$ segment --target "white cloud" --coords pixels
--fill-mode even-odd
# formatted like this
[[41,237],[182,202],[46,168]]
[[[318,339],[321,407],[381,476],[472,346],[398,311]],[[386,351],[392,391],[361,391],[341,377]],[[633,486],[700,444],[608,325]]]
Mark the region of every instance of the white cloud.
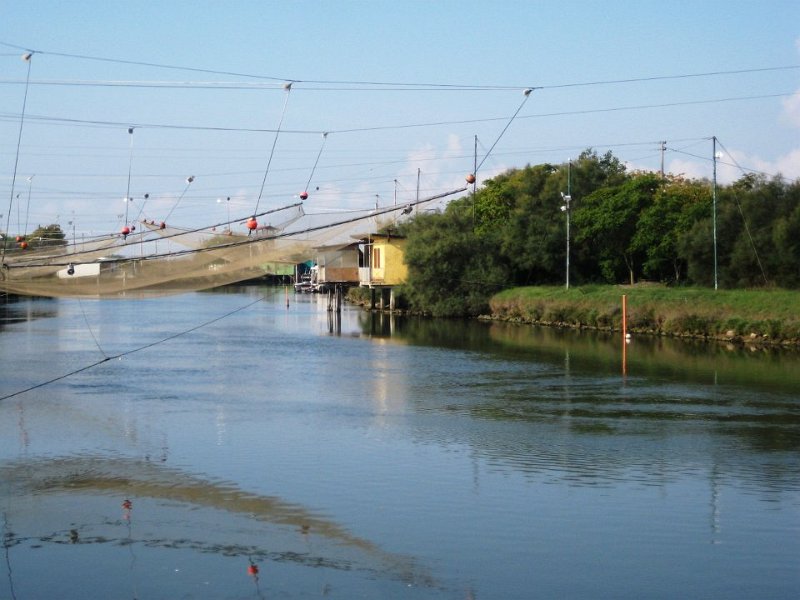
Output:
[[691,179],[711,179],[712,175],[712,168],[710,164],[706,162],[680,158],[682,159],[671,159],[665,169],[669,173],[682,176]]
[[[732,150],[729,155],[724,155],[717,161],[717,181],[721,184],[730,184],[753,170],[764,173],[770,176],[779,174],[791,180],[800,179],[800,147],[772,160],[767,160],[755,155],[749,155],[740,151]],[[679,158],[671,160],[668,165],[668,172],[682,175],[688,178],[712,180],[713,174],[713,167],[711,161],[696,160]]]
[[800,89],[791,96],[782,101],[784,111],[783,115],[786,120],[794,126],[800,127]]
[[748,166],[767,173],[774,174],[780,174],[792,180],[800,178],[800,148],[791,151],[773,161],[762,160],[758,157],[752,157]]
[[449,157],[461,156],[464,151],[461,141],[461,137],[454,134],[449,134],[447,142],[447,149],[445,155]]

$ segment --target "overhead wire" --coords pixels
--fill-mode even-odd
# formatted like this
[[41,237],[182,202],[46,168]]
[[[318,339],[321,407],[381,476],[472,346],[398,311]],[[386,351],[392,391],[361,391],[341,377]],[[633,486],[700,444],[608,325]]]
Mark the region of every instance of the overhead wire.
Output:
[[305,186],[304,192],[307,193],[312,179],[318,164],[327,140],[328,134],[326,131],[323,135],[323,140],[310,174]]
[[125,199],[125,225],[128,226],[128,206],[131,200],[130,195],[130,189],[133,153],[134,127],[129,127],[128,132],[130,139],[129,158],[127,180],[127,185]]
[[[252,128],[197,125],[185,125],[166,123],[152,123],[138,122],[133,125],[137,128],[230,132],[245,133],[279,133],[297,135],[318,135],[328,133],[342,134],[389,130],[397,130],[455,125],[466,125],[499,121],[507,121],[510,117],[487,117],[474,119],[444,120],[428,122],[369,126],[364,127],[322,130]],[[662,108],[778,98],[792,96],[797,92],[781,92],[770,94],[737,96],[673,102],[635,105],[540,113],[517,116],[518,119],[534,119],[564,116],[570,116]],[[115,128],[130,125],[120,121],[106,121],[37,115],[28,115],[27,120],[56,124],[75,125],[93,127]],[[19,121],[19,115],[0,113],[0,120]]]
[[183,198],[194,180],[194,176],[189,176],[186,180],[186,185],[184,189],[164,219],[166,222],[180,203]]
[[800,65],[789,65],[723,70],[665,75],[661,75],[553,84],[533,84],[527,83],[508,85],[490,85],[458,84],[438,82],[408,82],[365,80],[336,80],[312,79],[248,73],[142,61],[138,61],[52,51],[39,49],[35,50],[23,46],[0,41],[0,46],[46,55],[92,61],[105,62],[171,70],[242,77],[252,79],[260,79],[278,82],[288,82],[300,84],[335,85],[381,87],[391,86],[414,89],[426,88],[435,89],[480,90],[506,90],[530,88],[552,89],[622,84],[694,78],[800,69]]
[[[789,180],[788,177],[780,173],[771,173],[748,167],[743,167],[737,162],[727,162],[723,160],[717,159],[717,163],[738,168],[743,173],[750,173],[767,177],[776,178],[782,180]],[[714,158],[673,148],[672,147],[671,151],[679,154],[683,154],[703,161],[710,162],[714,160]],[[706,137],[705,140],[710,140],[710,137]],[[732,156],[730,160],[734,160]]]
[[95,56],[76,54],[43,50],[33,50],[29,48],[0,41],[0,45],[30,52],[35,52],[43,55],[47,55],[84,60],[141,66],[164,69],[179,70],[189,72],[194,72],[264,79],[272,79],[278,81],[289,81],[289,78],[281,77],[272,77],[264,75],[256,75],[238,72],[206,69],[201,68],[154,63],[142,61],[136,61]]
[[[617,141],[588,143],[574,146],[551,146],[508,152],[499,153],[493,152],[497,156],[512,154],[550,153],[558,151],[581,150],[588,148],[619,148],[637,146],[646,146],[659,143],[659,140],[629,142]],[[113,192],[96,193],[45,188],[46,193],[37,197],[56,198],[66,195],[91,196],[102,198],[113,194]],[[356,166],[401,164],[407,162],[406,158],[392,161],[371,161],[367,163],[338,163],[324,168],[340,170],[344,168]],[[676,148],[671,143],[668,150],[678,154],[684,154],[705,161],[712,160],[708,157],[689,152],[681,148]],[[695,138],[676,138],[673,142],[693,142],[686,147],[688,148],[710,138],[707,136]],[[206,177],[242,176],[252,171],[232,173],[221,173],[207,174]],[[746,168],[739,165],[743,170],[767,176],[787,178],[781,175],[777,175],[751,168]],[[358,180],[365,180],[364,175],[356,178],[338,178],[329,182],[342,182]],[[173,177],[173,175],[142,174],[141,177]],[[417,159],[425,161],[440,161],[440,157]],[[382,175],[366,179],[383,180]],[[279,169],[285,171],[299,170],[301,168]],[[57,174],[44,174],[43,176],[57,177]],[[107,177],[107,174],[96,174],[97,177]],[[450,158],[467,158],[466,154],[459,157],[447,157]],[[223,191],[227,186],[218,188]],[[82,176],[92,176],[90,173]],[[628,160],[642,160],[640,158]]]
[[524,98],[515,112],[510,118],[507,123],[485,155],[478,165],[476,166],[475,170],[476,174],[477,172],[491,153],[492,151],[508,129],[528,100],[533,89],[529,88],[524,90]]
[[[19,122],[19,127],[15,155],[10,194],[9,205],[6,218],[7,223],[10,224],[11,215],[14,197],[14,191],[18,168],[20,151],[28,93],[28,86],[26,85],[23,99],[22,110]],[[23,57],[27,64],[26,80],[29,82],[32,62],[32,53],[26,53]],[[0,254],[0,263],[4,263],[6,252],[6,244],[4,239],[2,246],[2,250]],[[6,231],[9,229],[6,226]]]
[[283,107],[277,129],[275,131],[272,145],[262,181],[261,186],[255,206],[254,213],[258,212],[258,208],[263,195],[264,189],[274,155],[275,150],[283,121],[285,116],[292,87],[292,83],[287,83],[283,86],[286,92]]
[[[737,194],[734,193],[733,196],[744,225],[745,231],[749,241],[758,265],[765,283],[768,284],[768,279],[757,249],[751,233],[749,225],[745,216]],[[731,159],[741,171],[743,174],[744,171],[738,164],[735,159],[719,140],[717,137],[716,142]]]

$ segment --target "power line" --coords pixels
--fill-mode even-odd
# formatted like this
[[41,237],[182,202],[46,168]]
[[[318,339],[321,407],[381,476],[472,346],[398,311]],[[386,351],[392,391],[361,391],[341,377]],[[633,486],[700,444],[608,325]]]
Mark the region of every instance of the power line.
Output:
[[[753,251],[755,258],[764,280],[765,284],[769,283],[767,276],[751,233],[749,225],[745,216],[739,199],[738,194],[732,194],[743,222],[744,228],[751,247]],[[739,169],[744,173],[744,169],[742,168],[731,154],[717,138],[713,139],[734,162]]]
[[[781,174],[776,174],[741,166],[726,150],[727,156],[731,156],[732,163],[717,159],[716,163],[738,168],[743,173],[750,173],[767,177],[776,178],[783,180],[788,180],[789,178]],[[713,158],[684,151],[672,148],[670,148],[671,151],[679,154],[683,154],[699,160],[710,162],[714,160]],[[707,140],[711,138],[704,138]]]
[[113,58],[33,49],[0,41],[0,45],[18,50],[40,54],[81,60],[105,62],[170,70],[222,75],[300,84],[335,85],[382,87],[391,86],[415,89],[425,88],[434,89],[483,90],[542,89],[558,89],[563,88],[621,84],[718,76],[800,69],[800,65],[791,65],[712,71],[705,72],[650,76],[556,84],[532,85],[528,83],[509,85],[490,85],[458,84],[435,82],[407,82],[364,80],[340,80],[306,79],[295,77],[287,77],[202,68]]
[[[26,115],[26,121],[35,121],[54,124],[62,124],[92,127],[115,128],[132,126],[138,129],[163,129],[209,131],[252,133],[275,133],[280,130],[265,128],[241,128],[195,125],[162,124],[154,123],[134,123],[118,121],[106,121],[57,117],[42,115]],[[325,132],[320,130],[281,130],[280,133],[303,134],[311,134],[318,135]],[[0,121],[19,121],[19,115],[7,114],[0,114]]]
[[[140,128],[252,133],[276,133],[306,135],[321,135],[325,133],[344,134],[441,126],[486,123],[497,121],[507,121],[510,117],[487,117],[472,119],[361,127],[357,128],[320,130],[253,128],[169,124],[165,123],[134,123],[133,127]],[[528,119],[628,111],[683,106],[766,99],[794,96],[794,92],[783,92],[771,94],[725,97],[721,98],[636,105],[521,115],[517,115],[515,119]],[[46,123],[93,127],[104,127],[113,128],[130,126],[130,122],[89,120],[41,115],[26,115],[26,120]],[[10,113],[0,113],[0,120],[9,121],[18,121],[20,116]]]
[[672,75],[652,76],[633,78],[609,80],[601,80],[588,82],[572,83],[538,86],[542,89],[554,89],[574,87],[619,84],[681,79],[695,78],[739,74],[776,71],[796,69],[800,69],[800,65],[785,65],[787,66],[768,67],[748,69],[741,69],[718,71]]

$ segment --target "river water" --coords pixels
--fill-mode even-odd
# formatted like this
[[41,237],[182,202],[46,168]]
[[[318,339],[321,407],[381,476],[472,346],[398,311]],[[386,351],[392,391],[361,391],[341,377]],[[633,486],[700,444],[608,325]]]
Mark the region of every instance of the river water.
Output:
[[800,355],[636,338],[626,348],[624,375],[619,338],[498,323],[392,318],[345,306],[339,320],[320,296],[287,294],[283,288],[250,287],[162,298],[111,301],[27,299],[0,307],[0,500],[4,555],[0,565],[0,599],[361,598],[491,599],[554,598],[795,598],[800,597]]

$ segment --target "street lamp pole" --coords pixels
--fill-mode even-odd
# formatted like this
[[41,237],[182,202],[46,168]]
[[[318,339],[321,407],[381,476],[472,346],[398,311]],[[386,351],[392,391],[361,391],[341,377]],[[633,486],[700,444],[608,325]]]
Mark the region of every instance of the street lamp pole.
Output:
[[566,212],[566,288],[568,291],[570,284],[570,278],[569,274],[570,262],[570,208],[571,196],[562,192],[561,195],[564,203],[561,207],[562,212]]
[[561,195],[564,203],[561,207],[561,210],[566,213],[566,283],[565,288],[569,291],[570,283],[570,217],[571,187],[571,159],[568,160],[568,190],[566,196],[562,191]]
[[713,232],[713,250],[714,272],[714,289],[718,290],[718,269],[717,246],[716,203],[717,187],[717,165],[716,138],[715,136],[712,137],[713,167],[712,202],[713,208],[712,220]]

